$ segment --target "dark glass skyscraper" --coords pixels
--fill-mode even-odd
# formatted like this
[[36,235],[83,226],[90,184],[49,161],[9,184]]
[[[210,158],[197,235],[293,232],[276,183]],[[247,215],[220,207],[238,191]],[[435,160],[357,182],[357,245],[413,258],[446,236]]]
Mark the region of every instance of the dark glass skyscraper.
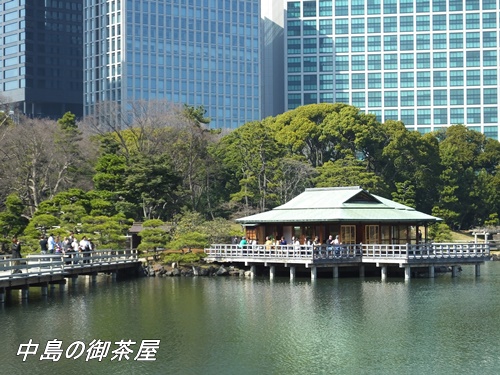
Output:
[[83,115],[83,0],[0,0],[0,89],[1,101],[8,103],[11,107],[29,116],[60,118],[65,112],[70,111],[78,116]]

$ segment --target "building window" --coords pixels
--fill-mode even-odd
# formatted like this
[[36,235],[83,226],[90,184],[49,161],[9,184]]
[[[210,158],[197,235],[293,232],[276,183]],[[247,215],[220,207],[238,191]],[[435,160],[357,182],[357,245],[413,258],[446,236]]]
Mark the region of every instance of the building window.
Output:
[[434,31],[447,30],[447,28],[446,15],[438,15],[434,14],[433,17],[433,29]]
[[335,77],[335,86],[337,90],[349,90],[350,87],[349,84],[350,75],[346,74],[337,74]]
[[432,5],[433,3],[432,11],[435,12],[445,12],[446,10],[446,0],[433,0]]
[[351,40],[351,51],[354,52],[365,52],[365,38],[363,37],[352,37]]
[[481,123],[481,109],[479,108],[467,108],[467,124],[477,124]]
[[385,91],[384,94],[384,107],[398,107],[399,96],[397,91]]
[[369,73],[368,76],[368,89],[380,89],[381,87],[381,74],[379,73]]
[[367,32],[370,33],[380,33],[381,31],[381,22],[380,17],[369,17],[367,21]]
[[429,71],[424,71],[422,72],[417,72],[417,87],[430,87],[431,77],[431,75]]
[[351,0],[351,15],[364,15],[365,13],[365,9],[364,0]]
[[498,126],[485,126],[484,129],[484,134],[486,137],[498,140]]
[[304,1],[303,4],[303,17],[316,17],[316,1]]
[[404,124],[406,126],[410,126],[415,125],[415,118],[414,110],[412,109],[410,110],[401,110],[401,120]]
[[348,14],[348,4],[349,0],[336,0],[335,3],[335,15],[338,16],[347,16]]
[[384,57],[384,70],[397,70],[398,68],[398,55],[396,54],[385,54]]
[[343,244],[347,245],[352,244],[356,244],[356,226],[354,225],[341,225],[340,230],[340,240]]
[[349,34],[349,28],[348,19],[336,19],[335,22],[335,33],[336,35],[340,35]]
[[430,108],[431,102],[431,91],[429,90],[418,90],[417,93],[417,105],[420,106],[429,106]]
[[480,89],[467,89],[467,105],[480,105],[481,103],[481,96]]
[[480,46],[480,33],[478,32],[467,32],[466,35],[466,47],[469,48],[479,48]]
[[382,98],[382,95],[380,91],[369,91],[368,94],[368,107],[371,108],[375,108],[380,107],[382,106],[381,102]]
[[425,69],[430,68],[430,53],[417,53],[417,57],[416,55],[417,61],[417,69]]
[[497,89],[495,88],[485,88],[483,91],[483,103],[487,105],[492,104],[498,104],[498,98]]
[[483,66],[497,66],[497,51],[493,50],[494,51],[485,50],[487,51],[483,51]]
[[467,82],[467,86],[479,86],[480,84],[480,71],[478,70],[467,70],[466,75]]
[[421,15],[416,17],[416,31],[430,31],[430,16],[426,15]]
[[377,225],[366,225],[365,228],[365,243],[370,244],[378,244],[379,242],[379,226]]
[[442,49],[446,49],[447,47],[447,35],[445,34],[434,34],[433,37],[433,49],[437,50]]
[[430,125],[431,123],[431,110],[429,109],[417,109],[417,124],[420,125]]
[[400,55],[400,68],[403,69],[413,69],[414,67],[414,54],[412,53],[404,53]]
[[351,84],[353,89],[365,89],[365,74],[363,73],[359,73],[355,74],[352,74],[352,82]]
[[401,16],[400,19],[400,32],[413,32],[413,16]]
[[463,33],[451,33],[450,36],[450,49],[463,49]]
[[393,35],[395,36],[390,35],[392,36],[384,36],[384,51],[397,51],[398,47],[397,46],[397,36]]
[[467,51],[466,54],[466,66],[469,67],[479,67],[480,65],[480,51]]
[[363,55],[354,55],[353,57],[352,55],[351,68],[354,72],[355,71],[365,70],[365,56]]
[[352,95],[352,105],[359,108],[365,108],[365,93],[363,92],[353,92]]
[[287,17],[288,19],[293,18],[300,18],[300,2],[288,2],[287,5]]
[[461,14],[451,14],[449,17],[449,26],[450,30],[463,30],[463,15]]
[[463,52],[450,52],[450,67],[452,68],[463,67]]
[[364,34],[365,32],[365,19],[363,18],[353,18],[351,21],[351,34]]
[[414,106],[414,95],[415,95],[414,91],[406,90],[404,90],[400,92],[401,104],[402,107],[410,107]]
[[400,49],[403,51],[409,51],[414,50],[414,36],[412,35],[401,35],[400,38]]
[[464,74],[463,70],[452,70],[454,71],[450,71],[450,86],[463,86],[464,84]]
[[381,55],[377,54],[378,55],[368,55],[368,70],[381,70]]
[[384,17],[384,33],[394,33],[398,32],[397,17]]
[[446,71],[434,71],[433,74],[433,83],[435,87],[446,87],[447,85],[447,75]]
[[396,73],[384,73],[384,88],[397,88],[398,86],[398,74]]
[[485,69],[483,72],[483,85],[488,86],[496,86],[497,84],[497,70],[495,69]]
[[483,29],[493,29],[497,27],[497,13],[492,12],[482,13],[483,17]]
[[430,48],[430,35],[424,34],[417,34],[416,39],[416,44],[417,50],[429,50]]
[[434,99],[433,102],[434,106],[445,106],[448,104],[447,95],[447,90],[434,90],[433,95],[434,95]]
[[498,108],[496,107],[488,107],[484,108],[484,123],[498,123]]
[[333,24],[331,19],[325,20],[324,21],[323,19],[319,21],[319,34],[322,35],[332,35],[332,30],[333,30],[332,26]]
[[379,36],[368,36],[367,44],[367,48],[368,52],[377,52],[381,51],[381,37]]
[[397,12],[397,0],[383,0],[383,13],[386,14],[396,14]]
[[470,13],[466,15],[466,29],[468,30],[479,29],[480,27],[480,14],[478,13]]
[[464,90],[462,89],[451,89],[450,92],[450,104],[453,105],[464,105]]
[[437,125],[447,125],[448,123],[448,112],[446,108],[435,108],[434,111],[434,124]]
[[497,46],[497,33],[495,32],[483,32],[483,48],[496,48]]

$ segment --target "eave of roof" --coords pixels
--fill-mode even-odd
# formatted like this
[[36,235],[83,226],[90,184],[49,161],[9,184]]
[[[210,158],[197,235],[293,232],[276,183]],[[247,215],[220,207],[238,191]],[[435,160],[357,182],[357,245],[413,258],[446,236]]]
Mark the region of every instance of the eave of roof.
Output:
[[[332,188],[308,189],[303,193],[281,206],[274,208],[273,210],[237,219],[236,221],[243,224],[310,222],[427,222],[438,221],[442,219],[417,211],[412,208],[376,195],[371,194],[358,187],[349,187],[347,188]],[[358,196],[362,200],[356,200]]]

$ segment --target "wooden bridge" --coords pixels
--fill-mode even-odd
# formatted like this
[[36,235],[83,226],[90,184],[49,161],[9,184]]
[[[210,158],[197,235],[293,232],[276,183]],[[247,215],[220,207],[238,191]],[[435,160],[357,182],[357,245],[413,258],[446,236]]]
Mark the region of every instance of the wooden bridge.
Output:
[[42,287],[42,296],[47,294],[48,285],[53,284],[65,285],[67,277],[74,279],[81,275],[88,275],[95,279],[98,273],[110,273],[115,279],[118,272],[129,269],[134,271],[140,264],[136,250],[112,250],[108,249],[85,252],[61,254],[30,255],[20,259],[15,259],[8,256],[0,260],[0,303],[5,302],[6,296],[12,290],[21,289],[23,298],[29,298],[29,287]]
[[252,273],[255,273],[255,265],[260,264],[269,267],[270,277],[273,278],[275,274],[275,267],[279,265],[290,268],[290,278],[294,279],[296,266],[300,265],[311,269],[311,278],[316,279],[318,268],[332,267],[333,271],[333,277],[338,277],[339,267],[353,266],[358,267],[360,276],[364,276],[364,267],[368,265],[380,268],[382,279],[386,279],[388,267],[404,268],[405,279],[411,279],[411,268],[426,268],[430,277],[434,277],[435,267],[443,266],[452,268],[452,276],[456,276],[459,266],[469,264],[474,265],[476,276],[480,274],[480,265],[490,259],[490,249],[488,243],[430,243],[426,244],[407,244],[403,245],[391,244],[365,244],[341,245],[336,247],[297,245],[244,245],[215,244],[205,250],[207,262],[234,263],[243,263],[251,268]]

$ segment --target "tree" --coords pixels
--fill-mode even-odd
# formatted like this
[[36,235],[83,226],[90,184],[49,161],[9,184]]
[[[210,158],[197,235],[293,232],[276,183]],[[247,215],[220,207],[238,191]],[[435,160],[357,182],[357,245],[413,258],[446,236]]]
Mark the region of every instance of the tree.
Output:
[[322,166],[317,168],[319,175],[312,180],[317,187],[328,187],[333,186],[337,187],[348,186],[358,186],[375,194],[386,195],[388,188],[383,179],[372,172],[368,172],[366,166],[366,162],[364,161],[354,159],[352,156],[347,156],[343,159],[340,159],[334,162],[330,161],[326,163]]
[[165,223],[158,219],[151,219],[143,222],[142,226],[143,228],[138,234],[141,238],[141,242],[138,247],[138,250],[143,251],[147,251],[158,250],[158,248],[165,248],[168,241],[170,237],[169,233],[164,229]]
[[27,208],[25,213],[28,217],[32,216],[42,201],[53,198],[57,193],[73,186],[77,181],[81,181],[81,168],[85,167],[86,159],[80,155],[75,133],[71,130],[67,134],[63,131],[52,121],[48,120],[30,119],[24,118],[20,123],[10,127],[3,139],[3,146],[0,150],[0,175],[3,187],[10,192],[16,192]]

